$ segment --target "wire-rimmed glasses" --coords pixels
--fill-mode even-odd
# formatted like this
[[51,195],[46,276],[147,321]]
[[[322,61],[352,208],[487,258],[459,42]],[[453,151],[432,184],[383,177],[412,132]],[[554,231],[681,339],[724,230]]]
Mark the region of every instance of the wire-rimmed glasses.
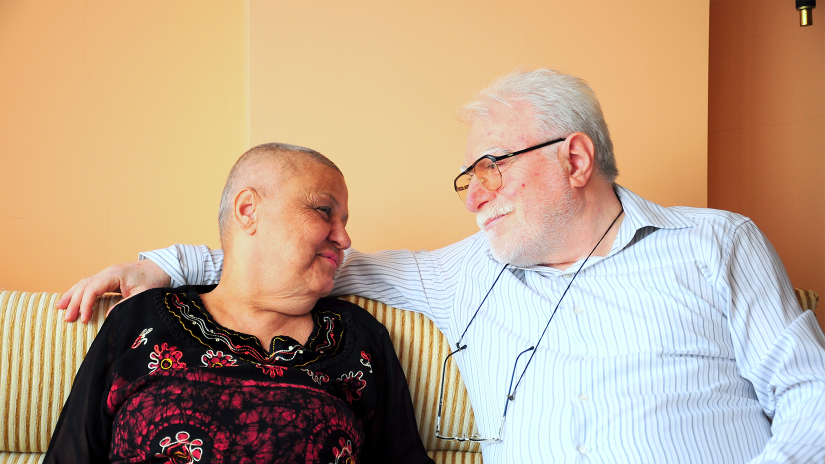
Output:
[[[451,437],[441,435],[441,418],[444,395],[444,387],[448,360],[456,354],[467,349],[467,344],[462,345],[461,343],[484,303],[509,264],[505,264],[481,302],[455,345],[456,349],[447,355],[443,363],[439,394],[439,399],[437,411],[435,436],[440,439],[455,440],[461,442],[467,441],[481,443],[501,443],[509,404],[515,400],[515,393],[536,353],[536,349],[541,343],[561,303],[564,299],[576,278],[602,241],[624,211],[619,199],[620,211],[616,217],[573,275],[555,306],[536,344],[519,353],[515,360],[506,398],[505,405],[500,425],[496,436],[491,438],[484,438],[477,434]],[[522,355],[532,351],[515,386],[513,384],[518,363]],[[551,141],[546,144],[555,143]]]
[[482,186],[489,190],[494,191],[500,189],[503,183],[501,174],[497,162],[556,143],[566,140],[566,138],[560,138],[549,141],[511,153],[507,153],[501,156],[485,155],[476,160],[470,167],[464,168],[460,174],[454,179],[454,188],[462,202],[465,202],[469,187],[473,177],[477,179]]
[[437,438],[447,440],[454,440],[459,442],[463,442],[467,441],[479,443],[500,443],[502,439],[508,407],[510,402],[514,401],[515,397],[513,389],[513,381],[515,377],[516,369],[520,357],[527,352],[534,350],[533,346],[521,352],[517,357],[514,365],[501,422],[495,437],[485,438],[475,433],[470,436],[465,435],[457,436],[445,436],[441,434],[442,426],[442,409],[444,398],[444,391],[445,379],[447,371],[447,364],[451,357],[467,348],[466,344],[459,346],[457,343],[457,348],[448,354],[443,363],[441,379],[439,391],[439,398],[436,421],[436,429],[435,434]]

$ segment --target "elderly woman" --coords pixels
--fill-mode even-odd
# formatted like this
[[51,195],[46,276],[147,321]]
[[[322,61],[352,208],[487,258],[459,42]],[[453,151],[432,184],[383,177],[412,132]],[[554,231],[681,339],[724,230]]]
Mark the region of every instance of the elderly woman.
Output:
[[346,231],[348,194],[342,173],[331,161],[313,150],[282,144],[266,144],[251,149],[240,158],[231,171],[221,200],[220,221],[221,240],[226,258],[220,285],[148,290],[120,303],[106,320],[80,368],[50,444],[45,463],[136,462],[213,463],[420,463],[429,462],[418,434],[406,381],[385,328],[360,307],[335,299],[322,298],[332,290],[334,274],[351,242]]

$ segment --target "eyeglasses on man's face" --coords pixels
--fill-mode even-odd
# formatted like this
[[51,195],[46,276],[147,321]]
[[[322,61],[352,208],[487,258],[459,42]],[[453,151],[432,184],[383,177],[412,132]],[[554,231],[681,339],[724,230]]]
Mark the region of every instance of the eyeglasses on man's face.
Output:
[[462,202],[464,204],[473,176],[477,179],[482,186],[488,190],[495,191],[502,187],[503,181],[497,162],[556,143],[566,140],[566,138],[559,138],[514,152],[505,154],[500,156],[487,155],[483,156],[477,160],[469,167],[465,169],[458,175],[454,181],[454,188]]

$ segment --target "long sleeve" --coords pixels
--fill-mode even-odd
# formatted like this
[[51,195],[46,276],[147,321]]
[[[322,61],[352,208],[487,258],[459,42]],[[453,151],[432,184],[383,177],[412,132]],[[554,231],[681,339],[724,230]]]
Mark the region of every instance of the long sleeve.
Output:
[[[391,250],[374,253],[365,253],[352,249],[346,250],[344,262],[336,275],[332,295],[355,294],[380,301],[395,307],[423,313],[444,329],[452,312],[453,301],[461,274],[460,269],[466,265],[466,259],[487,252],[486,241],[480,233],[439,250],[413,252],[406,250]],[[221,250],[211,250],[203,244],[199,246],[178,244],[168,248],[139,253],[139,259],[150,259],[171,277],[171,286],[211,284],[218,283],[222,272],[223,254]]]
[[752,382],[759,401],[772,423],[772,435],[763,452],[753,460],[751,464],[825,462],[825,339],[812,311],[801,312],[784,268],[771,244],[752,222],[746,220],[735,232],[727,254],[728,267],[721,275],[723,288],[727,293],[729,304],[729,320],[738,364],[743,376]]
[[71,392],[63,408],[48,449],[44,463],[49,464],[71,464],[108,463],[112,429],[112,417],[106,412],[105,393],[108,389],[112,359],[111,352],[115,345],[114,340],[117,331],[113,327],[115,322],[110,318],[104,324],[89,350],[75,378]]
[[178,244],[167,248],[139,253],[139,260],[150,259],[171,277],[171,287],[177,287],[185,285],[204,285],[217,284],[221,278],[223,262],[223,250],[212,250],[204,245],[197,246],[193,245]]

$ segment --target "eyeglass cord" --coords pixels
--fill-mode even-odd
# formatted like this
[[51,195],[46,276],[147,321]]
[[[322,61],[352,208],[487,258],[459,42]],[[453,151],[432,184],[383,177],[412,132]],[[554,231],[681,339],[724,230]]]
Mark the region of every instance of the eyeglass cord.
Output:
[[[620,211],[605,232],[574,274],[557,303],[543,331],[536,344],[524,350],[517,357],[513,369],[513,373],[508,390],[507,401],[505,402],[504,415],[506,417],[507,410],[510,402],[514,400],[516,392],[531,362],[537,351],[537,349],[543,339],[550,324],[560,305],[578,274],[606,236],[616,222],[620,218],[624,211],[619,199],[620,207]],[[460,344],[489,295],[502,275],[509,265],[508,262],[501,270],[467,325],[461,336],[455,345],[458,351],[464,350],[468,346]],[[529,351],[532,351],[515,387],[512,386],[518,362],[521,356]]]
[[[533,350],[523,370],[515,387],[508,396],[508,401],[513,401],[517,390],[531,362],[537,351],[536,349],[540,344],[559,306],[572,284],[578,274],[595,251],[624,211],[620,201],[620,212],[612,222],[605,232],[574,274],[564,291],[553,311],[539,339],[535,345],[526,351]],[[507,402],[505,405],[505,415],[507,408]],[[516,363],[519,361],[517,357]]]

